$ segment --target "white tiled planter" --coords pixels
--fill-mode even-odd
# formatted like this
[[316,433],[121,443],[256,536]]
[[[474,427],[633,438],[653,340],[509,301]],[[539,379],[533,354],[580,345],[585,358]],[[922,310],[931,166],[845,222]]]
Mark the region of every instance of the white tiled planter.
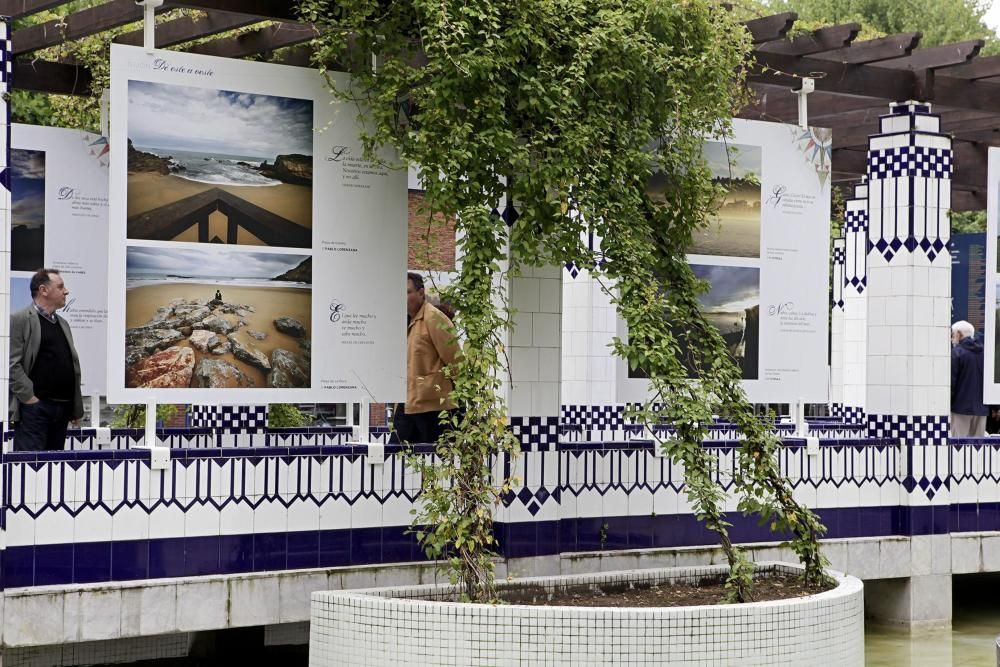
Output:
[[[862,582],[854,577],[833,573],[840,585],[829,592],[802,598],[749,604],[637,609],[471,604],[432,601],[426,598],[448,599],[455,593],[452,586],[420,586],[352,591],[328,591],[312,593],[310,648],[310,667],[361,665],[372,667],[430,666],[439,667],[629,665],[633,667],[659,665],[711,666],[724,665],[822,665],[826,667],[864,665],[864,611]],[[722,565],[523,579],[501,584],[512,589],[536,588],[540,594],[588,584],[651,583],[696,579],[726,571]],[[768,562],[757,568],[781,572],[801,572],[797,565]]]

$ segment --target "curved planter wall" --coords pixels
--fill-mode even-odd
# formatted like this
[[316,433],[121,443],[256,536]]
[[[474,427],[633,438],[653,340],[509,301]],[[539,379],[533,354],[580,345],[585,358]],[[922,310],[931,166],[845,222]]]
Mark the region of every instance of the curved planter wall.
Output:
[[[863,585],[857,578],[832,573],[839,581],[838,588],[810,597],[750,604],[638,609],[462,604],[443,602],[455,593],[451,586],[421,586],[355,591],[313,592],[311,612],[310,667],[365,665],[372,667],[431,666],[438,667],[626,665],[818,665],[864,665]],[[523,579],[503,584],[502,588],[519,593],[549,593],[583,585],[647,584],[700,579],[726,571],[722,565]],[[802,571],[795,565],[762,562],[757,569],[793,573]]]

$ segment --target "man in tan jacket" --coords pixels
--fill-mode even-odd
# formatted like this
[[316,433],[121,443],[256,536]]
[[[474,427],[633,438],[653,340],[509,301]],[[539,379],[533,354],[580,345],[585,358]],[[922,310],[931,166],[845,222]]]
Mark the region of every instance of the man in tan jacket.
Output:
[[405,408],[405,418],[397,422],[398,436],[405,442],[432,443],[437,441],[443,430],[440,421],[440,412],[456,409],[456,404],[449,398],[453,388],[451,380],[444,373],[445,367],[454,361],[459,351],[451,320],[432,304],[426,301],[423,280],[419,274],[407,273],[407,304],[408,318],[407,341],[407,392]]

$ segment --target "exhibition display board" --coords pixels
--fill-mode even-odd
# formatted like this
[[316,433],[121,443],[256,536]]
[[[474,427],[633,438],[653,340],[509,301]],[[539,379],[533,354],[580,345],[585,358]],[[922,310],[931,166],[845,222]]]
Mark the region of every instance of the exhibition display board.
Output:
[[[112,128],[108,373],[108,399],[114,403],[139,401],[215,403],[394,401],[405,395],[405,289],[407,197],[406,174],[387,151],[376,162],[365,159],[359,135],[359,106],[336,102],[318,70],[113,45],[111,57],[111,106]],[[331,73],[338,86],[349,86],[348,75]]]
[[951,290],[952,296],[952,322],[963,320],[969,321],[980,334],[985,328],[986,240],[986,233],[965,233],[952,235],[949,242],[952,268]]
[[997,311],[1000,307],[1000,278],[998,244],[1000,206],[1000,148],[990,148],[988,152],[986,258],[986,282],[985,289],[986,299],[984,336],[984,403],[988,405],[1000,404],[1000,355],[997,351],[1000,339],[997,333],[998,320]]
[[[763,403],[826,402],[828,398],[828,323],[831,130],[736,119],[729,140],[706,142],[703,154],[714,176],[727,192],[709,226],[696,232],[687,258],[696,276],[709,282],[711,288],[701,298],[706,318],[719,329],[743,375],[743,384],[750,401]],[[630,370],[621,359],[617,360],[617,401],[637,402],[649,399],[649,386],[640,369]],[[654,175],[648,187],[653,198],[663,185]],[[619,320],[618,335],[627,336],[625,324]]]
[[11,130],[11,160],[10,167],[11,199],[10,308],[12,313],[31,304],[30,279],[36,269],[44,267],[58,270],[70,292],[66,305],[59,313],[70,323],[81,366],[83,395],[106,394],[108,215],[108,177],[109,153],[107,140],[99,135],[71,129],[14,124]]

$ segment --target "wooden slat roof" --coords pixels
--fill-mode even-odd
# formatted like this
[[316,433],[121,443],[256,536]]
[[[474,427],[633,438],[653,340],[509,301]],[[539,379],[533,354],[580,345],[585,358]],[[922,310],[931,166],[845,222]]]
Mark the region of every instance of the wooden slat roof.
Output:
[[[989,146],[1000,146],[1000,56],[978,57],[982,39],[920,49],[920,32],[906,33],[857,42],[860,26],[851,22],[791,36],[798,16],[790,11],[745,22],[755,44],[749,79],[756,100],[738,114],[743,117],[793,123],[797,121],[796,77],[809,76],[816,78],[816,92],[809,97],[810,123],[834,129],[833,164],[835,182],[845,185],[864,174],[868,134],[876,132],[878,116],[888,112],[888,102],[914,99],[930,102],[942,116],[942,128],[955,136],[956,166],[953,181],[953,206],[958,210],[985,208],[986,152]],[[166,0],[160,11],[181,7],[203,9],[205,17],[172,19],[157,26],[157,46],[227,57],[259,56],[283,47],[304,44],[316,33],[313,27],[298,21],[293,0]],[[12,39],[17,58],[14,74],[14,87],[63,94],[90,94],[91,75],[85,68],[69,62],[50,62],[36,58],[35,51],[98,33],[141,19],[141,9],[131,0],[108,0],[99,5],[67,15],[64,19],[15,30]],[[0,15],[22,18],[64,4],[60,0],[0,0]],[[308,46],[297,46],[283,61],[299,64],[308,62]],[[117,36],[117,43],[141,44],[141,30]],[[211,37],[238,27],[250,27],[263,24],[238,36]]]

